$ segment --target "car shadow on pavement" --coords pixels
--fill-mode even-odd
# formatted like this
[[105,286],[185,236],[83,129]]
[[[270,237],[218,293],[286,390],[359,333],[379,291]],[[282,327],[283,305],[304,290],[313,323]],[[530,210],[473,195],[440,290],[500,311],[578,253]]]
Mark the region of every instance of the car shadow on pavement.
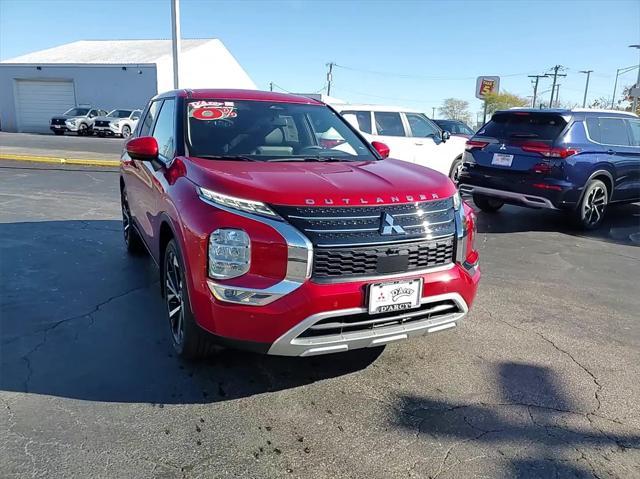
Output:
[[532,209],[506,205],[496,213],[484,213],[471,203],[477,213],[479,233],[508,233],[533,231],[548,232],[558,232],[573,236],[593,239],[620,244],[640,246],[640,204],[636,203],[609,207],[602,225],[595,231],[581,231],[571,224],[567,216],[561,212],[541,209]]
[[[395,407],[396,413],[394,425],[411,430],[428,448],[442,447],[442,454],[437,472],[429,471],[430,477],[475,477],[478,472],[473,463],[483,461],[494,470],[499,467],[505,470],[499,477],[572,478],[602,477],[597,471],[624,464],[632,470],[635,456],[623,455],[630,447],[636,452],[640,446],[640,434],[629,426],[624,433],[620,433],[621,422],[605,418],[599,411],[599,400],[594,409],[594,396],[580,398],[579,404],[563,390],[562,381],[550,368],[523,363],[506,362],[495,365],[496,379],[502,398],[498,401],[455,404],[444,401],[411,395],[400,396]],[[417,476],[421,475],[418,462],[414,472]]]
[[174,356],[169,341],[164,309],[159,293],[157,270],[149,257],[133,258],[126,253],[122,240],[120,221],[85,221],[77,220],[0,224],[2,266],[0,274],[0,390],[41,394],[95,401],[165,404],[178,403],[203,403],[221,401],[291,388],[359,371],[371,365],[381,353],[381,349],[361,350],[342,355],[311,358],[270,357],[240,351],[224,350],[203,362],[185,362]]

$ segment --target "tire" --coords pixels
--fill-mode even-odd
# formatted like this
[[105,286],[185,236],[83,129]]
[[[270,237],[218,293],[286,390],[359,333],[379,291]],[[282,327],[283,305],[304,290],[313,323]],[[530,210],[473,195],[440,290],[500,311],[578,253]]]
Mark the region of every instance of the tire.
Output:
[[61,136],[64,135],[64,131],[58,130],[54,130],[54,134],[57,136]]
[[457,157],[452,164],[449,175],[450,179],[454,182],[454,184],[458,185],[460,173],[462,172],[463,163],[462,161],[462,157]]
[[583,195],[575,210],[572,211],[573,222],[578,227],[584,230],[593,230],[598,228],[601,224],[605,215],[609,197],[609,193],[607,187],[603,181],[595,179],[589,182],[585,188]]
[[100,132],[97,132],[98,137],[103,138],[105,137],[105,133],[102,131],[98,131]]
[[126,190],[123,190],[121,194],[121,204],[123,223],[123,232],[124,240],[128,253],[135,256],[143,255],[146,251],[144,244],[133,224],[128,201]]
[[188,288],[182,256],[176,241],[173,239],[167,244],[162,262],[163,272],[162,276],[164,283],[163,288],[167,314],[169,337],[174,350],[179,357],[186,359],[200,359],[209,356],[215,351],[216,347],[209,335],[196,324],[195,319],[190,307]]
[[501,200],[476,194],[474,194],[473,199],[474,203],[484,212],[489,213],[494,213],[498,211],[505,203]]
[[124,125],[122,129],[122,130],[121,134],[123,139],[129,138],[131,135],[131,129],[128,125]]
[[80,136],[84,136],[87,134],[88,128],[87,130],[87,125],[83,123],[82,123],[78,126],[77,135]]

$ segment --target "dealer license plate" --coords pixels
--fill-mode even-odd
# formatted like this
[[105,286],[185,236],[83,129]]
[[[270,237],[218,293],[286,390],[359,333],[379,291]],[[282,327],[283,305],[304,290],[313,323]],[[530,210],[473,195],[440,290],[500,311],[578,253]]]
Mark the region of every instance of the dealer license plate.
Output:
[[371,285],[369,292],[369,314],[376,314],[413,309],[419,307],[420,303],[422,288],[422,278],[410,280],[382,283]]
[[494,165],[510,167],[512,164],[513,159],[514,155],[505,154],[499,153],[494,153],[492,160],[492,165]]

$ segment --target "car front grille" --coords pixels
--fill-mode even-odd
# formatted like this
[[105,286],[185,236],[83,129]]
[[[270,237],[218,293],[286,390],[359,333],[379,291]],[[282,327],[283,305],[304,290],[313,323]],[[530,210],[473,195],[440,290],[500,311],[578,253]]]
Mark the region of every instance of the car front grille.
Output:
[[411,272],[449,264],[453,261],[454,247],[453,235],[446,238],[408,243],[362,247],[336,248],[319,248],[314,250],[314,257],[312,277],[316,279],[345,278]]
[[108,127],[109,125],[109,121],[96,121],[95,124],[95,126],[102,127]]
[[[272,206],[275,210],[289,222],[304,233],[316,247],[358,246],[409,242],[421,239],[435,239],[454,235],[455,227],[453,203],[452,198],[414,203],[368,206],[330,206],[322,207],[314,206],[304,207]],[[398,228],[384,228],[387,215],[392,216],[391,223]]]
[[65,119],[59,118],[54,118],[51,120],[51,124],[54,125],[65,125]]
[[383,333],[385,329],[410,324],[421,321],[437,322],[439,320],[445,320],[453,316],[464,312],[455,301],[447,299],[425,303],[415,310],[406,310],[401,313],[395,312],[384,313],[379,315],[371,315],[367,312],[339,317],[331,317],[318,321],[300,334],[299,339],[321,338],[326,337],[327,339],[332,337],[341,338],[352,333],[376,331]]

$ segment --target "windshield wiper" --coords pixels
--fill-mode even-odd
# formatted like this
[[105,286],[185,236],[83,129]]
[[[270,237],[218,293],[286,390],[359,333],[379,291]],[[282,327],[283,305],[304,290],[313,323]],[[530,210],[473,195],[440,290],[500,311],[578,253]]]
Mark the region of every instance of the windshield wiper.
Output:
[[535,138],[539,137],[539,135],[534,133],[514,133],[509,135],[510,138]]
[[290,157],[276,158],[267,161],[272,162],[330,162],[353,161],[358,161],[358,160],[347,158],[349,157],[316,156],[311,157]]
[[205,159],[221,160],[232,161],[252,161],[250,162],[263,161],[258,159],[257,159],[246,156],[238,155],[194,155],[194,156]]

